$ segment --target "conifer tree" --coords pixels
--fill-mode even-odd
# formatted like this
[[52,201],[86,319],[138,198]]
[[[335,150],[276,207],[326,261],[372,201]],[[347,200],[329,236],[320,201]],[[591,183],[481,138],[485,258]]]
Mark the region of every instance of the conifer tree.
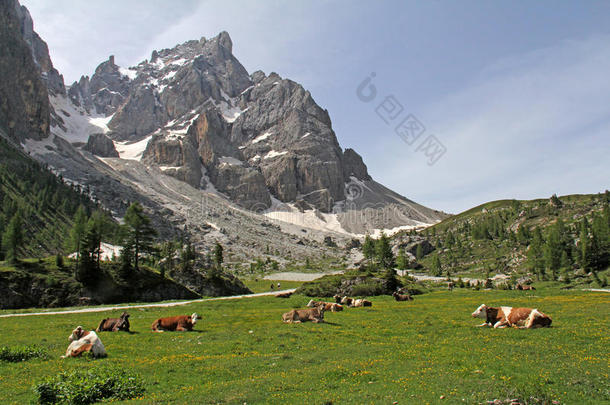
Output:
[[82,240],[84,236],[86,225],[87,219],[87,215],[84,206],[80,205],[74,215],[73,220],[73,225],[70,231],[66,246],[70,252],[76,252],[76,269],[77,271],[80,265],[81,246]]
[[406,255],[404,247],[400,247],[399,250],[398,255],[396,259],[396,264],[399,270],[404,270],[407,268],[408,264],[408,259]]
[[441,276],[442,274],[442,267],[440,259],[438,255],[439,254],[435,254],[432,261],[432,269],[434,272],[435,276]]
[[375,253],[378,262],[380,266],[387,269],[389,268],[393,268],[394,264],[394,255],[388,238],[383,231],[380,237],[375,244]]
[[156,231],[152,228],[150,219],[144,214],[142,206],[137,202],[130,205],[124,217],[126,233],[126,242],[133,247],[134,270],[138,270],[140,256],[142,252],[149,252],[152,247],[153,239],[156,235]]
[[365,258],[369,260],[373,258],[375,254],[375,245],[372,239],[369,234],[366,234],[364,242],[362,246],[362,252]]
[[214,249],[214,264],[217,270],[220,270],[222,266],[223,260],[224,262],[223,255],[223,250],[224,250],[221,244],[217,242],[216,243]]
[[417,260],[421,260],[423,258],[424,254],[422,244],[418,244],[416,250],[416,258]]
[[2,237],[2,245],[4,248],[6,260],[12,263],[17,263],[20,251],[23,247],[24,239],[22,224],[22,218],[21,214],[18,210],[11,219]]
[[530,242],[528,253],[527,252],[528,263],[531,270],[540,277],[544,277],[544,269],[543,248],[544,240],[540,228],[534,228],[531,244]]

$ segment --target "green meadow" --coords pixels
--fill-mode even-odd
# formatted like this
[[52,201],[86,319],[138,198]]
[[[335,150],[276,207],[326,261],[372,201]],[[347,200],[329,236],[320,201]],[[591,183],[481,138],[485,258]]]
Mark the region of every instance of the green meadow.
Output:
[[[2,404],[24,404],[36,400],[32,385],[62,371],[107,366],[118,367],[140,375],[146,390],[142,397],[129,401],[150,404],[255,404],[259,403],[298,404],[366,404],[481,403],[495,399],[519,398],[524,403],[544,403],[591,404],[610,403],[610,293],[541,289],[533,292],[509,291],[474,291],[457,289],[452,292],[442,291],[416,296],[414,302],[396,302],[387,296],[371,298],[374,307],[345,309],[342,313],[325,313],[326,323],[283,324],[281,314],[295,307],[304,307],[309,298],[295,295],[288,299],[264,297],[202,302],[178,307],[130,309],[132,333],[99,333],[109,355],[103,359],[59,359],[68,345],[68,335],[77,324],[93,330],[102,318],[120,313],[88,313],[0,318],[0,346],[38,345],[48,351],[50,357],[16,363],[0,362],[0,392]],[[553,328],[529,330],[477,328],[481,321],[469,315],[482,303],[494,306],[502,305],[536,307],[553,318]],[[203,316],[192,333],[152,333],[149,326],[157,317],[193,313]]]

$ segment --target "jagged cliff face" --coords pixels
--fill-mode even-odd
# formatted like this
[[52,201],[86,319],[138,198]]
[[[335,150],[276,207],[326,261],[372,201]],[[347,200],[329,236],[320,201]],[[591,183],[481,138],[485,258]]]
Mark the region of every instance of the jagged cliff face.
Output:
[[283,79],[274,73],[268,76],[259,71],[249,75],[232,53],[232,43],[228,34],[224,32],[209,40],[189,41],[174,48],[153,52],[150,59],[126,70],[115,65],[113,56],[99,66],[91,79],[85,76],[71,86],[68,92],[73,103],[90,111],[112,117],[108,124],[108,136],[119,143],[151,137],[141,158],[147,163],[166,167],[166,173],[197,187],[210,182],[221,192],[246,208],[258,210],[270,208],[273,196],[283,202],[304,201],[325,212],[331,211],[336,202],[345,200],[345,184],[353,176],[361,180],[371,180],[362,159],[352,150],[343,152],[336,139],[328,113],[317,105],[309,92],[295,82]]
[[[7,98],[23,100],[18,112],[5,110],[16,105],[2,102],[2,114],[28,118],[29,132],[20,139],[26,149],[70,180],[88,186],[93,195],[120,217],[130,201],[138,200],[153,213],[160,227],[187,232],[198,242],[216,240],[250,257],[271,243],[283,255],[289,252],[298,256],[326,249],[319,242],[328,234],[350,237],[381,229],[428,225],[441,219],[446,215],[417,204],[376,183],[369,174],[361,157],[352,149],[343,150],[337,141],[328,112],[316,104],[310,93],[299,84],[273,73],[268,75],[259,71],[249,74],[232,53],[233,42],[225,31],[213,38],[189,41],[172,48],[153,52],[150,59],[128,68],[117,66],[112,56],[98,66],[92,76],[84,76],[65,90],[62,76],[53,68],[46,46],[34,31],[27,11],[12,0],[3,4],[4,37],[2,46],[17,48],[12,61],[20,68],[3,67],[14,79],[31,85],[13,88],[3,82],[0,86]],[[277,221],[278,227],[269,225],[268,220]],[[15,127],[26,124],[6,121]]]
[[[48,134],[50,121],[47,84],[49,84],[49,89],[56,89],[54,77],[55,72],[50,61],[46,44],[32,30],[32,20],[27,10],[16,1],[7,0],[0,2],[0,73],[0,126],[15,142],[21,142],[26,138],[38,140],[46,138]],[[63,80],[60,76],[61,82],[63,89]],[[41,72],[47,73],[41,77]],[[44,77],[48,79],[46,84]]]

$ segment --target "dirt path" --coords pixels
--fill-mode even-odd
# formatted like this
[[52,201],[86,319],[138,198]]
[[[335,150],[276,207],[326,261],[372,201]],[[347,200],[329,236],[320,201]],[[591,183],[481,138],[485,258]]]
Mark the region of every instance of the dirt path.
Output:
[[233,296],[217,297],[164,303],[143,304],[133,305],[123,305],[115,306],[97,307],[63,311],[53,311],[29,313],[5,314],[0,315],[0,318],[30,316],[49,315],[100,312],[115,310],[122,310],[132,308],[170,307],[185,305],[193,303],[209,301],[238,299],[245,298],[275,295],[288,292],[294,292],[296,289],[287,289],[271,292],[267,292],[251,294]]

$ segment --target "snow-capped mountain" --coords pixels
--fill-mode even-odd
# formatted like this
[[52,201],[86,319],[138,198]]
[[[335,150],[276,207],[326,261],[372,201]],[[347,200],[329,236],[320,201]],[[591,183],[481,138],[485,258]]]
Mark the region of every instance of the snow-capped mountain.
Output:
[[[236,246],[256,249],[279,237],[260,235],[280,231],[293,235],[292,252],[308,245],[301,239],[320,240],[327,232],[338,237],[360,235],[385,229],[401,229],[432,224],[445,217],[443,213],[424,207],[386,188],[372,179],[361,157],[352,149],[342,149],[337,141],[328,112],[316,104],[311,94],[299,84],[273,73],[267,75],[260,71],[249,74],[232,53],[232,42],[228,33],[224,32],[213,38],[189,41],[172,48],[153,52],[150,59],[131,67],[118,67],[112,57],[99,65],[91,77],[85,76],[66,88],[48,57],[34,57],[38,76],[48,92],[48,126],[36,136],[14,136],[31,154],[44,161],[71,181],[88,186],[94,196],[121,217],[128,201],[138,199],[171,226],[185,228],[193,237],[202,239],[210,235]],[[46,44],[33,32],[30,14],[14,0],[25,43],[35,56],[31,38]],[[229,229],[239,230],[234,236]]]

